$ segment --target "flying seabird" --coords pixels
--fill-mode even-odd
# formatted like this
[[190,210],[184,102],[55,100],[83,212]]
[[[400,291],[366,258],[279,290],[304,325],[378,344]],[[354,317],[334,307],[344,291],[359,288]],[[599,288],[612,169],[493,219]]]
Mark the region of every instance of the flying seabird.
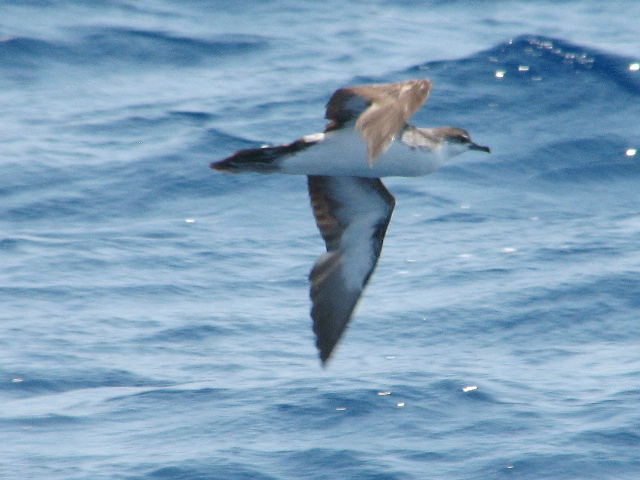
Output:
[[309,275],[312,319],[321,361],[325,364],[345,329],[378,261],[386,231],[396,202],[379,178],[385,176],[419,176],[432,173],[449,159],[471,149],[490,153],[489,147],[476,145],[464,129],[448,126],[425,128],[412,126],[406,122],[426,100],[433,83],[426,78],[392,83],[370,84],[343,87],[334,92],[326,106],[326,126],[323,132],[304,136],[292,143],[240,150],[225,159],[211,164],[211,168],[228,173],[251,172],[307,175],[310,200],[317,226],[326,244],[327,252],[319,257]]

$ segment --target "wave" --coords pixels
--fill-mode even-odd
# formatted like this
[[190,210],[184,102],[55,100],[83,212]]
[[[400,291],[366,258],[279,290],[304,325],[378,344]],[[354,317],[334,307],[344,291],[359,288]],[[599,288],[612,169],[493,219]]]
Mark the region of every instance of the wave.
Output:
[[433,62],[413,67],[404,73],[412,75],[428,75],[442,85],[441,89],[434,88],[431,101],[419,115],[429,123],[451,122],[452,118],[491,146],[494,154],[489,158],[459,166],[454,163],[443,175],[469,182],[493,184],[499,179],[522,182],[555,183],[577,183],[638,178],[640,169],[634,155],[640,143],[636,119],[640,117],[640,76],[632,59],[570,43],[560,39],[536,36],[523,36],[462,60]]
[[19,377],[5,370],[0,370],[5,378],[11,378],[12,382],[3,382],[0,386],[0,393],[13,398],[19,398],[59,393],[77,390],[127,386],[132,387],[158,387],[163,386],[167,384],[136,376],[127,371],[95,368],[81,370],[48,372],[46,376],[36,370],[32,371],[28,369],[22,370]]
[[229,58],[242,54],[263,49],[269,44],[266,38],[255,35],[228,35],[206,39],[180,35],[162,31],[124,28],[99,28],[85,31],[77,38],[66,41],[58,41],[27,37],[6,37],[0,40],[0,62],[4,69],[35,69],[57,63],[84,66],[109,64],[109,66],[126,65],[133,67],[164,65],[181,67],[208,64],[224,57]]

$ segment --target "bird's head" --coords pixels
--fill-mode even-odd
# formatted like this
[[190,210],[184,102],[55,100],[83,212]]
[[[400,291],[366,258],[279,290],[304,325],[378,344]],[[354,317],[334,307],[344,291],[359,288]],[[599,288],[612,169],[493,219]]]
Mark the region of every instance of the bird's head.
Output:
[[449,156],[455,156],[470,150],[482,151],[490,154],[490,148],[486,146],[482,146],[475,143],[471,140],[470,136],[466,130],[456,127],[446,126],[433,129],[435,134],[440,138],[442,147],[447,149]]

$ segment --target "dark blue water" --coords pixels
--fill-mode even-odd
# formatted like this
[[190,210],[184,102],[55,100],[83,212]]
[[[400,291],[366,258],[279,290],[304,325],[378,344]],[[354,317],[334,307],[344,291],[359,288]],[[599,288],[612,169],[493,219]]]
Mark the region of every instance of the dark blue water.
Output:
[[[0,2],[0,477],[10,479],[468,479],[628,479],[640,477],[640,6],[635,1],[515,2],[242,2],[78,1]],[[466,154],[430,177],[384,181],[398,199],[380,263],[355,317],[326,371],[319,366],[309,316],[307,272],[324,247],[309,209],[304,177],[215,174],[207,165],[241,148],[288,140],[323,129],[323,106],[333,90],[350,83],[399,80],[427,76],[435,83],[429,100],[412,121],[423,126],[450,124],[467,128],[478,143],[492,146],[492,155]]]

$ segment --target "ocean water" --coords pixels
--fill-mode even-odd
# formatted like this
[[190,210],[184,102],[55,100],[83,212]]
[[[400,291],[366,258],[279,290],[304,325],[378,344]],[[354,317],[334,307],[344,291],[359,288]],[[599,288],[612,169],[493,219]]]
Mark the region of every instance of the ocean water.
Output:
[[[27,0],[0,2],[0,479],[97,479],[640,479],[640,3],[633,0],[529,2],[447,1],[302,2],[294,1]],[[435,82],[429,101],[413,118],[415,125],[461,125],[493,154],[469,153],[429,177],[385,179],[397,202],[377,271],[327,369],[319,365],[309,318],[307,272],[324,247],[309,209],[304,177],[216,174],[207,165],[241,148],[290,140],[323,129],[324,104],[333,90],[351,83],[398,80],[426,76]]]

